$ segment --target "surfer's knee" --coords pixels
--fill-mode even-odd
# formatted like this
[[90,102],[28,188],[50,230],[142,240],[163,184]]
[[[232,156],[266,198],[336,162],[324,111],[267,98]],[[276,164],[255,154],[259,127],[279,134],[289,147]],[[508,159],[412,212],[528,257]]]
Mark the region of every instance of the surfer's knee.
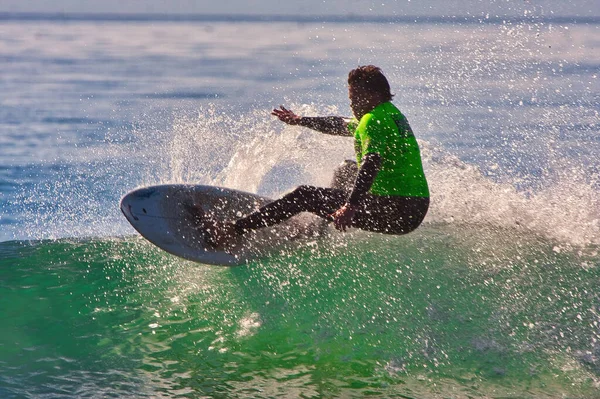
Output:
[[355,161],[345,160],[339,166],[335,168],[331,185],[332,188],[341,190],[348,191],[352,188],[358,172],[358,167]]

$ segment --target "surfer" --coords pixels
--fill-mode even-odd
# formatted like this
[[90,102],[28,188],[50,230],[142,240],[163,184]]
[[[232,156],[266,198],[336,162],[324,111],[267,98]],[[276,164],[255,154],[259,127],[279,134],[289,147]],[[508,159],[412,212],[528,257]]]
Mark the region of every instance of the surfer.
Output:
[[[301,212],[310,212],[334,223],[336,229],[343,231],[350,227],[389,234],[406,234],[417,228],[423,220],[429,207],[429,189],[423,170],[419,147],[407,119],[391,102],[393,96],[387,79],[379,67],[368,65],[353,69],[348,76],[348,82],[350,105],[355,118],[349,119],[337,116],[315,117],[300,116],[282,106],[271,113],[286,124],[306,127],[326,134],[344,136],[354,136],[356,162],[346,161],[345,166],[334,174],[334,183],[331,188],[302,185],[281,198],[238,220],[215,224],[214,228],[209,230],[209,241],[216,247],[225,245],[231,238],[256,229],[277,224]],[[354,182],[349,189],[345,189],[343,182],[349,178]]]

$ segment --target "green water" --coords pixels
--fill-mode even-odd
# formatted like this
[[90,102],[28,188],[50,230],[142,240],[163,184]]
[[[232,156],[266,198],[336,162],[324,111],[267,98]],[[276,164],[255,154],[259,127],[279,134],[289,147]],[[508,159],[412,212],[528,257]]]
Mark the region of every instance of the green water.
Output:
[[571,248],[524,234],[481,228],[427,226],[406,237],[360,234],[300,243],[294,250],[285,250],[246,266],[231,268],[200,265],[174,258],[138,238],[0,243],[0,310],[3,322],[0,331],[0,398],[37,397],[182,397],[390,397],[411,398],[524,397],[600,397],[597,390],[600,373],[600,327],[599,258],[594,248]]

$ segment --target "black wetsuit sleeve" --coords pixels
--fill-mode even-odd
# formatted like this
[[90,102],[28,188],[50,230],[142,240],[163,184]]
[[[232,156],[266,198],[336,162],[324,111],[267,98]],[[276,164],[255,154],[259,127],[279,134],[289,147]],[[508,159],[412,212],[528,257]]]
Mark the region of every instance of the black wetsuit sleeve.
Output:
[[326,134],[342,136],[350,136],[351,134],[347,127],[347,123],[343,117],[333,116],[329,116],[325,117],[301,117],[301,118],[298,124],[301,126],[310,128]]
[[380,155],[377,153],[368,153],[363,158],[361,162],[361,166],[358,172],[355,184],[351,193],[348,198],[347,203],[353,206],[359,206],[364,196],[370,189],[381,167],[382,160]]

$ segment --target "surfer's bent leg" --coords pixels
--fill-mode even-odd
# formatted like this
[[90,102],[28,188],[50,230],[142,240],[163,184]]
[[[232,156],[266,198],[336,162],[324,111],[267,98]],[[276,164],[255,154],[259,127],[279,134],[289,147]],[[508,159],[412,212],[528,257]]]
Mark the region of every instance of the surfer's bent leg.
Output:
[[330,215],[338,209],[345,203],[347,194],[342,190],[302,185],[283,197],[264,206],[257,211],[244,218],[237,220],[234,224],[235,229],[238,234],[242,234],[249,230],[252,230],[277,224],[301,212],[310,212],[327,219],[331,220]]
[[[346,201],[347,194],[343,190],[302,185],[283,197],[266,205],[248,216],[234,222],[234,228],[237,234],[243,234],[248,231],[277,224],[301,212],[311,212],[327,220],[333,220],[330,215],[340,208]],[[417,228],[423,220],[428,210],[430,198],[420,197],[379,196],[367,194],[353,218],[352,226],[364,230],[396,235],[409,233]]]

